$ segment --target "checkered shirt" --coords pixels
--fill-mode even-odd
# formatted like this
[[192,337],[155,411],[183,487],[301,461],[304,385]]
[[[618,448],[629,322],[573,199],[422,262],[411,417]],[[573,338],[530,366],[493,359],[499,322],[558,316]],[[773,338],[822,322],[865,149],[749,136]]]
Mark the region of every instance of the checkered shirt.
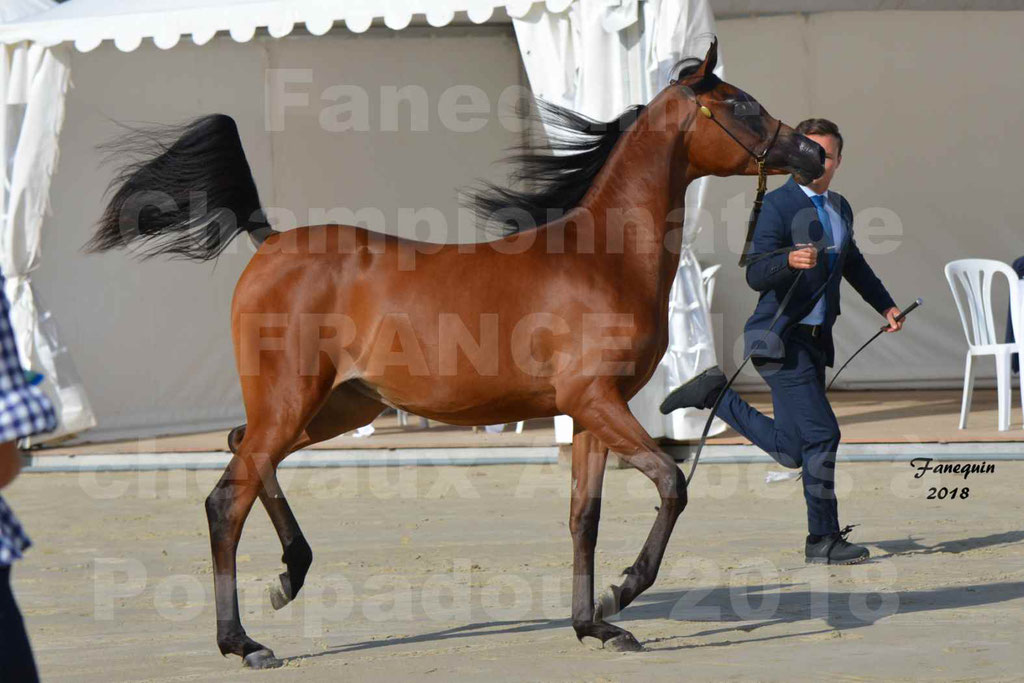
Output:
[[22,558],[22,552],[30,546],[31,542],[14,514],[7,505],[2,496],[0,496],[0,566],[9,566],[16,560]]
[[[53,405],[39,388],[28,384],[21,366],[15,341],[9,319],[9,304],[3,292],[3,279],[0,275],[0,443],[12,441],[39,433],[53,431],[58,425]],[[23,552],[31,543],[14,514],[0,496],[0,566],[7,566],[21,557]]]
[[25,378],[9,319],[9,304],[2,290],[3,280],[0,276],[0,444],[44,432],[53,431],[58,425],[53,405],[39,387],[29,385]]

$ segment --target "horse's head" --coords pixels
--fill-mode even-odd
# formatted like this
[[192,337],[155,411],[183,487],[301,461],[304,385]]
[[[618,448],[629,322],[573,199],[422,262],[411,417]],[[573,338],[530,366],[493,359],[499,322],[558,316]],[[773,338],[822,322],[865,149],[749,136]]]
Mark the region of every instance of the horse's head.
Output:
[[824,172],[825,153],[821,146],[769,115],[762,105],[750,95],[717,77],[713,72],[717,61],[717,40],[714,39],[703,61],[695,59],[684,62],[676,80],[667,90],[675,89],[695,107],[687,112],[689,126],[686,145],[689,164],[698,172],[694,175],[757,175],[759,157],[768,174],[792,173],[801,184],[806,184]]

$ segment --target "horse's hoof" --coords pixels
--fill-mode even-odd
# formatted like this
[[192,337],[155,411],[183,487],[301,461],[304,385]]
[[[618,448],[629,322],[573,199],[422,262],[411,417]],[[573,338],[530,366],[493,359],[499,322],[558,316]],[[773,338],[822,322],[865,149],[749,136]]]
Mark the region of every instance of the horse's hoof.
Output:
[[256,669],[269,669],[282,667],[284,662],[276,657],[271,650],[265,648],[253,652],[247,655],[243,658],[243,663],[245,667]]
[[291,601],[284,589],[283,585],[275,584],[271,584],[268,588],[269,597],[274,610],[280,610]]
[[643,651],[643,646],[637,641],[633,635],[627,632],[624,632],[605,642],[605,649],[617,652],[636,652]]

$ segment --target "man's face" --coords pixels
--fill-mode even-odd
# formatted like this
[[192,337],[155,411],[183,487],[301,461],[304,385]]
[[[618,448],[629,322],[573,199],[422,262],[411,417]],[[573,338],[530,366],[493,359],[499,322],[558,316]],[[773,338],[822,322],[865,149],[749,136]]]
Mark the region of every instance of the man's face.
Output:
[[828,189],[833,177],[841,162],[841,157],[839,151],[839,140],[835,136],[829,135],[807,134],[806,137],[822,146],[825,152],[826,156],[823,174],[818,178],[809,184],[808,187],[818,194],[822,193]]

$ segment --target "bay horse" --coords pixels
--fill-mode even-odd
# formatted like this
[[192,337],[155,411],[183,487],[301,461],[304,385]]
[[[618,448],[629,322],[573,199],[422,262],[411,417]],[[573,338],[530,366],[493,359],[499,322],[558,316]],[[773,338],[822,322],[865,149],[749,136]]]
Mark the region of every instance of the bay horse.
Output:
[[[276,233],[267,224],[233,119],[220,114],[198,119],[171,143],[136,133],[127,146],[142,155],[122,169],[111,185],[115,191],[87,248],[95,252],[126,246],[147,257],[161,254],[198,260],[215,259],[236,235],[246,231],[260,244],[237,283],[231,307],[232,335],[247,421],[228,435],[233,456],[205,503],[213,556],[218,647],[257,669],[281,665],[271,650],[247,636],[240,620],[236,584],[236,551],[245,519],[258,496],[280,537],[286,570],[270,593],[275,609],[297,597],[313,556],[276,478],[276,468],[288,454],[370,423],[388,406],[454,425],[495,424],[566,414],[573,418],[570,525],[573,548],[572,625],[578,638],[592,637],[618,652],[643,649],[631,633],[605,621],[653,584],[674,524],[688,501],[685,475],[632,415],[626,402],[648,381],[667,348],[669,291],[678,266],[685,190],[699,176],[789,172],[806,182],[823,172],[822,148],[772,117],[749,95],[716,77],[717,40],[702,60],[694,59],[648,105],[632,109],[612,123],[598,123],[557,107],[548,108],[569,135],[560,155],[526,154],[522,175],[535,184],[523,192],[492,187],[476,196],[476,208],[541,219],[492,241],[470,245],[422,243],[347,225],[317,225]],[[594,603],[594,563],[605,461],[610,449],[653,481],[661,500],[654,524],[634,564]],[[198,192],[214,210],[196,213],[189,205]],[[556,208],[563,214],[543,221]]]

